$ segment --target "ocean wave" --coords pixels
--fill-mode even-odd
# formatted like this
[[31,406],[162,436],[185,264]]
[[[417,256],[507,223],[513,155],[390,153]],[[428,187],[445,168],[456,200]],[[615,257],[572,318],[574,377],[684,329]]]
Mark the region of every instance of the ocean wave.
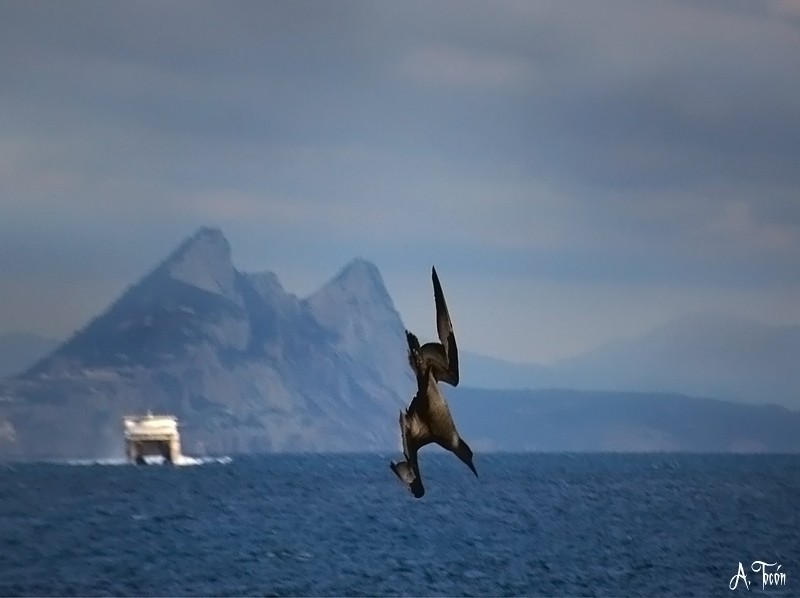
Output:
[[192,466],[214,464],[220,464],[225,465],[230,464],[233,460],[230,456],[212,457],[198,457],[183,456],[174,464],[177,466]]
[[[55,464],[60,464],[74,466],[112,466],[131,465],[130,461],[123,457],[116,457],[112,458],[86,459],[75,459],[64,461],[56,461]],[[230,456],[212,457],[194,457],[183,455],[173,464],[176,466],[194,466],[214,464],[220,464],[225,465],[230,464],[233,460]],[[147,465],[162,465],[167,463],[162,457],[156,456],[146,456],[145,461]]]

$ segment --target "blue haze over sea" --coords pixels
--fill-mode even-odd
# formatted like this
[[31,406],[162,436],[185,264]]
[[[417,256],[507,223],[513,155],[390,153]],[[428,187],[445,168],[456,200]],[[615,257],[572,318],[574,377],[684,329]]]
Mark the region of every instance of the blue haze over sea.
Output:
[[[479,480],[451,455],[428,449],[420,455],[427,494],[421,501],[410,496],[387,467],[391,455],[269,455],[207,461],[191,467],[140,467],[104,464],[0,464],[0,595],[635,595],[639,596],[755,594],[773,596],[800,596],[800,455],[575,454],[476,454]],[[764,588],[749,564],[757,560],[780,563],[786,585]],[[747,570],[750,586],[728,589],[740,561]]]

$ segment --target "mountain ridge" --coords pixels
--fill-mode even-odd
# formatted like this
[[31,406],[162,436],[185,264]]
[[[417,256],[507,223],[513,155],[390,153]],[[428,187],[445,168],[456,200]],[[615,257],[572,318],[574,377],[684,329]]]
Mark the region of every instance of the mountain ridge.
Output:
[[[407,405],[416,388],[407,361],[404,327],[376,265],[361,258],[352,259],[306,298],[287,292],[274,272],[239,272],[232,262],[230,244],[219,229],[200,228],[86,325],[19,375],[0,383],[0,459],[113,457],[122,455],[121,416],[151,410],[177,414],[182,424],[184,450],[189,454],[227,454],[243,452],[400,450],[396,413]],[[630,374],[648,374],[647,362],[662,365],[677,357],[690,366],[712,352],[715,342],[727,343],[731,354],[717,358],[723,366],[708,369],[716,376],[737,381],[727,370],[741,356],[761,356],[759,378],[776,376],[793,361],[797,328],[768,328],[732,320],[700,318],[674,326],[669,324],[637,339],[622,340],[559,367],[514,364],[461,350],[462,386],[444,389],[462,434],[473,434],[480,447],[514,450],[800,450],[785,438],[800,430],[796,412],[696,398],[705,379],[684,376],[696,385],[684,393],[666,387],[658,394],[624,386],[638,382]],[[730,429],[715,428],[715,441],[709,445],[698,430],[685,424],[696,418],[728,422]],[[531,383],[536,389],[523,391],[471,388],[483,380],[510,385]],[[604,381],[610,386],[606,393],[551,389]],[[761,423],[756,436],[743,432],[748,416]],[[527,435],[540,438],[535,444],[505,441]],[[508,396],[531,399],[522,410]],[[770,441],[768,427],[784,431]],[[610,362],[609,351],[622,355]]]
[[[230,262],[230,245],[219,230],[204,228],[187,239],[172,253],[73,336],[22,375],[3,385],[0,416],[14,431],[15,442],[0,442],[0,454],[90,456],[122,448],[119,428],[122,414],[150,409],[177,414],[186,430],[184,444],[188,453],[325,450],[356,450],[363,445],[387,448],[396,444],[396,413],[414,387],[398,333],[378,354],[365,346],[373,336],[386,338],[386,331],[404,329],[376,267],[355,259],[319,290],[313,301],[287,293],[273,273],[242,274]],[[338,306],[340,298],[361,297],[366,284],[371,292],[370,301]],[[326,315],[347,312],[346,325],[359,324],[363,329],[350,336],[344,324]],[[75,422],[74,426],[58,429],[56,420]]]

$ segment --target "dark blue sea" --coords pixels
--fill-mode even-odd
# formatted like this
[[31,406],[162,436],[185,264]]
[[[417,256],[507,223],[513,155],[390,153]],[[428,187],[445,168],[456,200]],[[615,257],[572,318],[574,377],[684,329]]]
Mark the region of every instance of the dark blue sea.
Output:
[[[184,467],[84,463],[0,465],[0,595],[273,596],[410,595],[571,596],[800,595],[800,456],[749,455],[477,454],[478,479],[451,455],[429,448],[420,455],[427,495],[416,501],[387,467],[391,455],[280,455],[211,460]],[[774,565],[767,571],[783,573],[782,584],[762,587],[762,575],[751,570],[754,560]],[[741,562],[748,580],[729,590]]]

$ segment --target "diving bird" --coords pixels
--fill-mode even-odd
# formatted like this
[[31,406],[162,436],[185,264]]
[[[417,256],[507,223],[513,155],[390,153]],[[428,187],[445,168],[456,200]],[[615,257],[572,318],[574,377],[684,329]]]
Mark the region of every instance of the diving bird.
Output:
[[[417,377],[424,376],[426,368],[431,367],[435,381],[442,381],[457,387],[459,380],[458,351],[452,324],[440,282],[435,267],[432,267],[432,276],[436,313],[436,322],[439,342],[428,342],[421,346],[418,339],[413,333],[406,331],[407,342],[409,347],[409,362]],[[413,355],[420,355],[421,369]]]
[[[405,413],[401,411],[399,420],[403,445],[403,449],[406,460],[398,463],[391,462],[390,466],[399,479],[404,482],[415,497],[420,498],[425,492],[420,475],[417,455],[419,450],[428,444],[435,443],[453,453],[470,468],[473,473],[478,476],[473,461],[473,453],[469,446],[460,436],[453,421],[446,401],[439,389],[433,373],[434,367],[427,365],[422,376],[417,376],[418,389]],[[415,366],[421,370],[423,359],[418,351],[414,354]]]

